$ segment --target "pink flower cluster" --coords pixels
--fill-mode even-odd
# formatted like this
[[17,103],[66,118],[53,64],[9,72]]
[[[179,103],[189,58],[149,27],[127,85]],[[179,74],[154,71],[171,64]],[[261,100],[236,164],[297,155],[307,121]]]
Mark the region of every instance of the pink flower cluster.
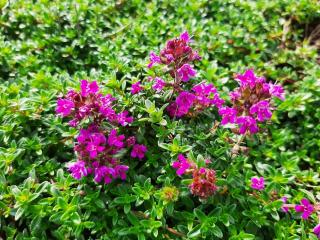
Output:
[[[303,219],[308,219],[310,215],[314,212],[315,209],[313,205],[305,198],[301,200],[301,205],[291,205],[286,204],[287,202],[287,197],[282,197],[281,200],[284,204],[285,205],[281,208],[284,212],[288,212],[290,207],[294,208],[296,212],[300,212],[303,214],[301,215]],[[255,177],[251,178],[251,188],[261,191],[262,190],[266,187],[265,186],[264,178],[262,177],[258,178]]]
[[157,64],[166,66],[167,72],[170,76],[170,80],[167,82],[163,79],[159,77],[155,77],[152,87],[156,92],[160,92],[165,88],[171,88],[176,97],[175,100],[171,102],[167,108],[168,116],[175,117],[181,117],[202,111],[206,108],[213,105],[220,107],[224,102],[219,96],[213,84],[201,83],[192,87],[190,91],[183,89],[185,83],[186,83],[197,74],[196,70],[192,67],[191,63],[201,59],[196,51],[195,51],[189,46],[190,38],[188,32],[184,32],[177,38],[168,41],[164,49],[160,50],[160,55],[158,56],[153,52],[150,53],[150,62],[148,66],[150,68]]
[[[305,219],[306,220],[315,212],[320,210],[320,206],[319,204],[315,204],[315,205],[311,204],[308,199],[304,198],[301,200],[301,204],[287,204],[287,202],[288,198],[284,196],[280,199],[283,203],[281,210],[286,213],[288,213],[290,209],[294,209],[296,213],[301,213],[301,218]],[[251,178],[251,188],[261,191],[265,188],[265,184],[264,179],[263,177],[257,178],[258,177],[255,177]],[[320,224],[318,224],[313,230],[314,234],[319,238],[320,238]]]
[[176,98],[176,100],[170,104],[167,108],[168,113],[172,117],[181,117],[191,112],[190,110],[192,109],[192,112],[199,112],[203,110],[208,107],[213,106],[221,107],[224,102],[219,96],[216,89],[212,84],[200,83],[193,87],[191,92],[185,91],[180,92]]
[[56,113],[64,117],[71,117],[72,119],[69,123],[70,126],[75,127],[84,119],[92,118],[94,123],[97,124],[101,123],[103,120],[107,120],[114,124],[120,124],[121,126],[125,126],[133,122],[133,117],[129,116],[127,111],[117,113],[114,107],[114,101],[117,100],[110,95],[111,94],[104,95],[99,92],[99,87],[96,81],[90,82],[86,80],[81,80],[80,86],[82,91],[78,92],[70,90],[65,97],[58,99],[57,104]]
[[[126,173],[130,167],[123,165],[118,157],[119,153],[126,149],[132,148],[130,157],[143,159],[147,150],[146,146],[140,144],[136,144],[136,140],[134,136],[127,137],[119,132],[121,127],[125,127],[133,121],[133,117],[129,116],[127,111],[117,112],[115,103],[116,99],[109,94],[104,96],[99,92],[99,88],[96,82],[89,82],[83,79],[81,82],[81,92],[71,90],[67,93],[66,97],[62,99],[58,99],[56,111],[59,116],[66,117],[73,117],[69,124],[73,127],[81,126],[74,148],[78,158],[77,162],[68,164],[68,168],[72,176],[76,179],[80,179],[90,174],[94,175],[94,181],[98,183],[102,181],[107,184],[117,178],[124,180],[126,179]],[[84,119],[90,122],[88,127],[82,127],[85,123]],[[108,124],[103,123],[107,120]]]
[[178,161],[173,162],[172,167],[178,170],[176,172],[178,176],[183,176],[181,175],[185,174],[188,169],[191,169],[191,165],[192,166],[194,165],[181,154],[179,154],[177,160]]
[[[310,216],[314,213],[319,211],[320,209],[320,208],[319,204],[314,204],[316,205],[311,204],[308,199],[304,198],[301,200],[301,204],[286,204],[287,200],[286,196],[282,198],[284,203],[282,209],[284,212],[288,212],[290,208],[294,208],[295,212],[300,213],[301,213],[301,217],[305,220],[309,219]],[[320,240],[320,224],[318,224],[314,227],[313,232]]]
[[310,216],[315,210],[314,206],[310,203],[308,199],[304,198],[301,200],[301,204],[287,204],[287,197],[282,197],[281,199],[283,203],[283,207],[281,208],[283,211],[284,212],[289,212],[289,209],[293,207],[296,212],[302,213],[301,216],[304,219],[308,219]]
[[258,178],[255,177],[251,178],[251,186],[252,188],[260,191],[264,189],[265,187],[264,178],[262,177]]
[[196,60],[200,60],[201,59],[197,52],[193,50],[189,44],[191,40],[189,35],[187,31],[183,32],[178,39],[177,38],[167,41],[165,48],[161,50],[159,56],[152,52],[150,54],[150,63],[148,64],[148,68],[152,68],[156,64],[160,64],[167,65],[171,69],[170,73],[173,78],[177,72],[179,75],[179,79],[184,81],[188,81],[190,76],[197,74],[189,64],[190,63]]
[[304,219],[308,219],[310,215],[314,212],[314,206],[308,201],[309,200],[305,198],[301,200],[301,205],[297,205],[295,206],[295,210],[296,212],[300,212],[302,213],[301,217]]
[[[301,200],[301,205],[293,205],[295,206],[289,205],[289,206],[294,208],[296,212],[301,212],[302,214],[302,218],[307,219],[308,219],[311,214],[313,213],[314,209],[313,205],[306,199],[305,198]],[[251,188],[257,190],[261,191],[262,190],[265,188],[265,184],[264,179],[263,177],[257,178],[258,177],[255,177],[251,178]],[[286,203],[287,203],[287,197],[282,197],[281,200],[284,204],[285,205],[281,208],[284,212],[288,212],[289,210]]]
[[219,109],[219,113],[222,117],[221,125],[224,125],[230,123],[239,125],[239,134],[248,134],[246,133],[254,134],[259,131],[258,123],[263,122],[270,119],[272,115],[272,110],[273,108],[271,102],[272,97],[276,97],[284,101],[284,91],[282,86],[266,82],[265,78],[256,76],[253,71],[250,69],[243,74],[238,74],[236,79],[239,83],[240,87],[230,93],[230,98],[232,103],[232,107],[223,106]]
[[320,238],[320,223],[315,226],[317,227],[314,227],[313,232],[318,238],[319,240]]
[[[179,37],[167,42],[165,48],[161,50],[159,56],[152,52],[150,54],[150,62],[147,68],[151,68],[155,65],[164,65],[165,73],[169,73],[170,77],[168,80],[159,77],[155,77],[152,87],[158,93],[166,89],[172,91],[172,96],[176,98],[171,101],[166,109],[170,117],[176,117],[191,116],[211,106],[215,106],[219,109],[219,113],[222,117],[221,125],[225,125],[229,123],[239,125],[239,134],[256,134],[259,130],[259,123],[269,120],[272,116],[273,107],[271,101],[273,96],[284,101],[284,91],[282,86],[266,82],[265,78],[256,76],[251,68],[243,74],[237,74],[236,79],[240,86],[230,93],[232,107],[224,106],[224,100],[220,98],[214,86],[204,82],[194,86],[189,91],[183,87],[191,78],[196,76],[196,72],[191,64],[195,61],[201,59],[196,51],[193,50],[190,45],[191,40],[188,32],[184,32]],[[143,88],[137,82],[131,93],[136,93],[142,89]]]
[[131,90],[131,92],[133,95],[138,93],[143,90],[143,86],[142,88],[141,83],[139,80],[137,83],[136,81],[133,85],[132,83]]
[[[182,175],[187,173],[191,173],[193,178],[192,182],[189,186],[189,188],[192,194],[202,199],[205,199],[214,194],[217,189],[216,182],[215,171],[211,169],[202,167],[198,168],[195,163],[194,163],[186,158],[181,154],[179,154],[177,159],[178,160],[172,163],[172,167],[176,169],[176,172],[178,176],[182,176]],[[210,162],[207,159],[206,163]]]

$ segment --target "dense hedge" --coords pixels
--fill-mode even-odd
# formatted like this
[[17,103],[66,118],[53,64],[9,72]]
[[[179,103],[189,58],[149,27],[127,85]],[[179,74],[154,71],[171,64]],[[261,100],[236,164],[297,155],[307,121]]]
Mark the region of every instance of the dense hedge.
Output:
[[[118,1],[66,0],[57,1],[1,0],[0,5],[0,120],[0,236],[4,239],[253,239],[317,239],[312,230],[318,224],[320,168],[320,82],[319,51],[320,5],[318,0],[281,0],[235,1],[231,0],[161,1],[122,0]],[[147,68],[150,51],[159,52],[168,40],[178,36],[186,29],[192,36],[192,45],[203,59],[194,63],[198,76],[191,81],[194,85],[204,80],[215,85],[221,98],[228,99],[228,93],[237,86],[233,76],[250,68],[268,80],[283,85],[287,94],[284,102],[276,99],[272,119],[262,127],[260,133],[243,138],[219,124],[221,120],[216,107],[209,108],[197,115],[184,118],[170,118],[163,110],[166,106],[165,96],[153,93],[147,77],[156,77],[156,71]],[[116,97],[121,111],[127,109],[136,120],[122,132],[134,132],[138,143],[147,145],[148,151],[141,161],[123,152],[123,160],[129,167],[126,180],[116,179],[109,184],[95,183],[90,176],[76,180],[68,172],[67,165],[77,159],[73,147],[79,132],[56,114],[56,102],[71,89],[79,89],[80,79],[96,80],[104,94],[109,93]],[[180,152],[197,163],[210,158],[209,169],[215,169],[217,190],[210,198],[202,199],[189,192],[190,176],[178,177],[172,165]],[[287,204],[299,204],[304,197],[314,205],[315,211],[308,220],[301,219],[301,214],[291,209],[286,213],[281,209],[283,196],[287,197]],[[259,191],[250,188],[250,178],[263,175],[266,189]],[[144,91],[131,95],[132,84],[140,81],[144,86]]]

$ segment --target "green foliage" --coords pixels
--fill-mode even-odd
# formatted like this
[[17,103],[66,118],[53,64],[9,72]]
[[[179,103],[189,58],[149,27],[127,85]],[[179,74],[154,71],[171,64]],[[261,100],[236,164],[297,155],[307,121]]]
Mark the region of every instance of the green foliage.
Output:
[[[282,214],[280,196],[290,196],[290,202],[297,203],[305,196],[312,202],[319,202],[320,144],[320,97],[319,36],[314,33],[320,18],[320,6],[318,0],[277,0],[239,1],[235,0],[159,1],[125,0],[115,1],[69,0],[58,1],[2,0],[0,6],[0,238],[7,239],[243,239],[316,239],[311,230],[317,220],[301,221],[298,214]],[[262,75],[285,86],[287,96],[274,113],[272,122],[259,137],[253,137],[240,147],[245,150],[239,154],[233,154],[232,133],[220,127],[212,128],[214,122],[219,119],[213,109],[191,119],[172,120],[163,112],[167,102],[164,97],[162,106],[155,105],[160,95],[137,97],[129,93],[130,84],[138,80],[143,81],[155,73],[146,68],[149,50],[158,51],[167,39],[177,36],[185,29],[189,30],[203,59],[197,66],[201,76],[196,80],[205,79],[227,94],[234,86],[231,75],[252,66]],[[73,144],[76,132],[55,115],[56,98],[71,88],[77,88],[80,79],[98,80],[104,92],[111,93],[123,102],[137,117],[138,138],[148,146],[147,160],[129,159],[130,169],[126,182],[116,181],[104,186],[86,180],[76,181],[66,172],[66,163],[74,159]],[[219,191],[204,202],[191,195],[188,188],[189,179],[179,180],[171,166],[178,153],[185,153],[200,166],[207,157],[211,160],[210,168],[216,169]],[[261,195],[254,195],[249,186],[250,178],[256,175],[266,176],[267,188]]]

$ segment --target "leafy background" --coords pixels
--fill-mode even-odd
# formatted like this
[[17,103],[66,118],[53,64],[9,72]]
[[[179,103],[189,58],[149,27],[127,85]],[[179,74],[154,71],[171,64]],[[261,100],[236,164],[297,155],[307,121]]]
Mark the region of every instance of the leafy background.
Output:
[[[319,186],[320,158],[320,91],[319,42],[320,5],[317,0],[274,0],[242,1],[232,0],[160,1],[124,0],[114,1],[68,0],[41,1],[21,0],[12,1],[2,0],[0,4],[0,121],[0,236],[4,239],[241,239],[317,239],[311,232],[316,220],[302,221],[298,215],[281,213],[278,197],[285,194],[296,204],[303,196],[314,202],[320,200]],[[258,73],[284,85],[287,93],[286,101],[279,104],[272,121],[261,135],[246,140],[247,153],[242,153],[234,157],[230,152],[232,145],[226,140],[233,134],[220,127],[215,131],[209,131],[214,121],[219,119],[214,109],[195,119],[172,121],[165,116],[155,116],[154,110],[147,111],[143,100],[154,96],[131,97],[128,89],[132,81],[143,80],[152,73],[146,69],[148,52],[157,51],[169,39],[179,35],[184,29],[192,33],[195,45],[203,59],[196,67],[199,71],[198,81],[204,79],[215,84],[224,95],[235,86],[232,75],[252,66]],[[77,87],[80,79],[97,80],[106,92],[111,92],[127,105],[137,118],[146,117],[147,121],[139,122],[139,139],[150,148],[146,161],[127,159],[130,164],[129,179],[124,182],[117,181],[107,186],[101,186],[85,180],[77,182],[66,172],[65,163],[74,160],[73,142],[76,132],[54,114],[56,99],[69,88]],[[215,196],[204,202],[190,195],[187,185],[177,177],[170,165],[176,154],[191,149],[194,158],[209,157],[212,161],[211,167],[217,170],[219,190]],[[257,198],[249,188],[250,177],[263,174],[267,181],[267,189]],[[178,199],[166,199],[168,191],[179,192]],[[167,120],[165,126],[158,124],[163,119]]]

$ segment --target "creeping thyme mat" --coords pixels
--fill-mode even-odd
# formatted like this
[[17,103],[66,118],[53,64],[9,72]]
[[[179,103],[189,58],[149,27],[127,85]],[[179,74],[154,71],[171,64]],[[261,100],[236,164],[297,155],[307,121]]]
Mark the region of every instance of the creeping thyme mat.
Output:
[[319,192],[320,126],[320,99],[319,34],[320,4],[314,0],[294,1],[178,1],[124,1],[110,2],[88,1],[36,1],[1,1],[0,32],[1,123],[0,132],[0,239],[263,239],[320,239],[320,196]]

